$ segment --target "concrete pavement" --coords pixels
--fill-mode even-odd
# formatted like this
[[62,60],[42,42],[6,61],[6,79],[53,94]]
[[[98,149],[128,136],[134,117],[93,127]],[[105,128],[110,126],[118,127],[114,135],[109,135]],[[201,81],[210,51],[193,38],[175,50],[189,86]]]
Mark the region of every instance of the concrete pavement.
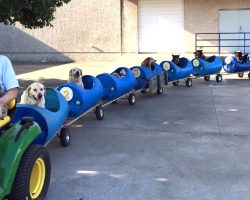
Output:
[[[234,76],[224,76],[225,80],[221,83],[217,83],[213,80],[206,82],[201,79],[193,80],[193,85],[190,89],[181,84],[177,88],[171,85],[167,86],[163,95],[156,96],[145,95],[138,93],[136,105],[132,106],[128,105],[127,100],[121,100],[105,108],[105,117],[103,121],[97,121],[93,113],[88,114],[73,124],[70,128],[72,138],[71,145],[67,148],[62,148],[56,137],[48,146],[52,161],[52,175],[47,200],[65,199],[70,200],[240,200],[250,200],[250,194],[250,144],[250,118],[250,86],[250,82],[247,77],[240,79]],[[63,82],[67,79],[67,75],[60,76],[58,69],[67,73],[68,65],[63,67],[59,66],[50,70],[50,66],[46,67],[47,72],[52,75],[58,71],[58,76],[53,83],[47,76],[44,82],[54,87],[59,80]],[[41,71],[35,74],[20,73],[18,77],[25,83],[27,77],[32,77],[29,81],[41,77]],[[107,63],[107,71],[112,69],[114,63]],[[93,72],[104,69],[97,65]]]

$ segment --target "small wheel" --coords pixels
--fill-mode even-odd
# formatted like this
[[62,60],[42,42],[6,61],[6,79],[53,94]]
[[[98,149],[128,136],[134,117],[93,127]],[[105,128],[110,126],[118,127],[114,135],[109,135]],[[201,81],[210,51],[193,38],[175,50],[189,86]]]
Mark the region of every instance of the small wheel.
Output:
[[248,74],[248,78],[250,79],[250,71]]
[[49,186],[51,173],[51,163],[49,154],[45,147],[38,145],[33,144],[29,147],[24,154],[20,162],[11,191],[7,198],[12,200],[29,199],[45,199],[47,191]]
[[146,93],[146,89],[142,89],[141,92],[142,93],[144,93],[142,94]]
[[223,79],[221,74],[217,74],[216,77],[216,81],[218,82],[222,82]]
[[238,77],[241,78],[244,76],[244,72],[240,72],[242,73],[238,73]]
[[191,87],[192,85],[192,79],[191,78],[187,78],[186,83],[186,85],[187,87]]
[[65,147],[69,146],[70,142],[70,133],[68,129],[69,128],[62,128],[60,134],[60,141],[62,146]]
[[157,94],[160,95],[163,93],[163,87],[159,87],[157,90]]
[[128,97],[129,106],[130,105],[134,105],[136,102],[136,97],[134,93],[130,93]]
[[204,76],[204,80],[207,81],[211,80],[210,79],[210,76]]
[[103,120],[104,118],[104,112],[102,107],[100,106],[96,106],[95,113],[97,120]]
[[179,82],[180,81],[177,81],[173,82],[174,87],[175,86],[178,86]]

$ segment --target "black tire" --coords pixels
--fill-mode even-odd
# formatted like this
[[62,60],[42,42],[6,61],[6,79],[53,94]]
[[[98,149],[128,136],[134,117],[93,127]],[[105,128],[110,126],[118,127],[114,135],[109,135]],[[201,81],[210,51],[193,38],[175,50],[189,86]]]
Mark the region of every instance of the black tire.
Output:
[[244,72],[240,72],[239,74],[238,72],[238,77],[241,78],[243,78],[244,74]]
[[157,94],[160,95],[163,93],[163,87],[159,87],[157,90]]
[[104,111],[102,107],[100,106],[96,106],[95,113],[97,121],[98,120],[103,120],[104,118]]
[[129,106],[130,105],[134,105],[136,102],[136,97],[134,93],[130,93],[128,97]]
[[[44,147],[40,145],[31,145],[26,151],[23,156],[20,162],[15,178],[14,183],[13,183],[11,192],[7,197],[8,199],[13,200],[22,200],[29,199],[41,200],[45,199],[49,185],[50,181],[51,171],[51,163],[49,154],[45,147]],[[34,193],[31,195],[39,195],[35,198],[31,196],[30,185],[33,167],[34,167],[38,159],[44,161],[45,171],[45,175],[44,179],[43,186],[40,193],[38,194],[34,194]]]
[[177,81],[173,82],[174,87],[175,86],[178,86],[179,85],[179,81]]
[[204,80],[207,81],[211,80],[210,79],[210,76],[204,76]]
[[250,71],[248,74],[248,78],[250,79]]
[[62,146],[65,147],[69,146],[70,144],[71,139],[69,129],[67,128],[61,128],[60,135],[60,141]]
[[187,78],[186,83],[187,88],[188,87],[192,87],[192,79],[191,78]]
[[146,89],[142,89],[141,92],[142,93],[144,93],[142,94],[146,93]]
[[223,79],[221,74],[217,74],[216,77],[216,81],[218,82],[222,82]]

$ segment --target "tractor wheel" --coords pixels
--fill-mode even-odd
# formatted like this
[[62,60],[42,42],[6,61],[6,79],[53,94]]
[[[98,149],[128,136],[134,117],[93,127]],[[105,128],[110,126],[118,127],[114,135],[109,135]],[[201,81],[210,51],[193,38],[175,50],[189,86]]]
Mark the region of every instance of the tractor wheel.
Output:
[[45,199],[48,188],[49,187],[51,171],[51,163],[49,154],[45,147],[38,145],[31,145],[26,151],[23,156],[19,165],[11,191],[7,198],[13,200],[21,200],[29,199],[36,200]]

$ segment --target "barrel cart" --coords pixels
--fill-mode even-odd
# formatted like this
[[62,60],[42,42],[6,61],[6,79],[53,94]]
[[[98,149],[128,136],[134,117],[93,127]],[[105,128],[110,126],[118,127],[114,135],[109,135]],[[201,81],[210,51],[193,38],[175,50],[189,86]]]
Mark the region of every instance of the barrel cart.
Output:
[[220,57],[218,56],[211,56],[205,60],[201,58],[195,58],[191,61],[193,66],[193,75],[197,77],[204,77],[205,82],[206,81],[209,81],[211,75],[216,74],[216,81],[218,82],[222,82],[222,76],[220,73],[223,63]]
[[223,69],[228,73],[238,73],[238,75],[241,79],[244,75],[244,72],[248,72],[248,77],[250,80],[250,62],[249,58],[245,61],[242,62],[238,61],[236,57],[234,56],[229,56],[225,58],[223,62]]
[[40,126],[36,123],[32,117],[23,117],[15,122],[11,122],[16,109],[10,106],[8,116],[0,120],[0,191],[0,199],[20,200],[21,199],[44,199],[46,195],[50,183],[51,163],[49,153],[43,145],[36,142],[42,133]]
[[54,136],[58,135],[60,139],[61,145],[65,147],[70,144],[70,133],[68,129],[64,124],[64,123],[67,118],[69,110],[67,102],[61,93],[56,90],[51,88],[47,88],[45,96],[45,108],[40,107],[35,105],[23,104],[17,104],[15,114],[12,121],[15,123],[16,122],[24,117],[28,116],[33,118],[36,123],[40,126],[42,131],[40,135],[32,142],[35,144],[39,144],[44,146],[47,145]]
[[167,85],[168,79],[168,75],[161,67],[161,66],[156,63],[152,63],[151,67],[151,71],[148,67],[142,66],[135,66],[131,68],[132,71],[136,79],[135,90],[136,91],[140,91],[143,93],[149,92],[149,94],[153,94],[156,93],[160,96],[163,92],[163,86],[166,85]]
[[171,61],[162,61],[160,65],[164,71],[168,74],[168,83],[171,82],[172,82],[174,86],[178,86],[180,80],[183,79],[184,79],[185,82],[187,87],[191,87],[192,85],[192,80],[190,77],[193,73],[193,67],[191,62],[186,58],[183,57],[179,59],[179,61],[178,65],[175,63]]
[[89,75],[87,75],[82,77],[82,81],[84,86],[83,88],[80,87],[74,83],[66,83],[56,88],[64,96],[67,101],[69,109],[69,113],[66,120],[65,125],[69,125],[73,123],[80,118],[89,112],[93,110],[95,112],[96,118],[101,121],[104,117],[104,112],[100,104],[103,97],[103,87],[100,81],[96,77]]
[[134,88],[136,83],[136,80],[131,70],[125,67],[120,67],[111,73],[104,73],[97,75],[97,78],[101,83],[104,89],[104,92],[102,100],[101,107],[104,107],[108,105],[113,102],[115,102],[120,99],[126,98],[128,101],[129,105],[134,105],[136,102],[136,96],[134,92]]

